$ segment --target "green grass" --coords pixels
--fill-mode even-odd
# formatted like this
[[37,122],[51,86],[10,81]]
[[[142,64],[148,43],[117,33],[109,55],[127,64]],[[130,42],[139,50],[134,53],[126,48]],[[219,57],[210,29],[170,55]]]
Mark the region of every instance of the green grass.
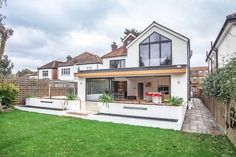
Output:
[[145,157],[150,156],[161,156],[165,157],[170,156],[187,156],[205,157],[216,156],[236,156],[236,150],[226,137],[222,136],[216,136],[193,134],[161,129],[140,127],[92,121],[84,120],[80,119],[46,115],[20,111],[15,111],[8,113],[0,113],[0,157],[9,156],[16,157],[53,156],[87,156],[100,157],[109,156],[113,157],[120,156],[137,157],[141,156]]

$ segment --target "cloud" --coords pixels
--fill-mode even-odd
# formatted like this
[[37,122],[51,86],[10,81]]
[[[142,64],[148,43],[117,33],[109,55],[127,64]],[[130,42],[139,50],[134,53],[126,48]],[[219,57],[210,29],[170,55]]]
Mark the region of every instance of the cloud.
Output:
[[34,71],[38,67],[52,60],[64,60],[67,55],[75,56],[85,51],[89,51],[101,55],[110,50],[110,45],[114,40],[119,44],[125,28],[135,28],[139,30],[143,30],[154,20],[159,23],[168,27],[190,38],[191,40],[191,47],[194,53],[191,62],[192,65],[205,65],[205,51],[209,49],[210,41],[214,41],[225,19],[225,16],[235,11],[234,2],[230,0],[221,1],[211,0],[200,0],[196,1],[192,0],[182,0],[178,1],[168,0],[163,1],[159,0],[148,0],[144,2],[143,0],[109,0],[105,1],[97,0],[49,0],[42,0],[38,1],[26,0],[17,1],[17,0],[8,1],[8,6],[2,9],[7,18],[6,24],[14,29],[14,35],[8,41],[6,52],[15,64],[15,71],[24,68],[30,68]]

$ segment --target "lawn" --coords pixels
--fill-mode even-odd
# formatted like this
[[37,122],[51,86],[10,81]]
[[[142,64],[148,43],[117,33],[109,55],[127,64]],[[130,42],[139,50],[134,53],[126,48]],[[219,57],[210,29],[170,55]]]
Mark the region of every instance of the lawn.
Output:
[[25,156],[23,157],[46,156],[71,156],[91,156],[96,157],[112,156],[110,157],[121,156],[135,157],[144,156],[176,156],[194,156],[198,157],[223,156],[236,156],[236,150],[226,137],[222,136],[215,136],[194,134],[154,128],[149,128],[109,123],[84,120],[80,119],[46,115],[20,111],[14,111],[9,113],[0,113],[0,157],[9,156],[16,157]]

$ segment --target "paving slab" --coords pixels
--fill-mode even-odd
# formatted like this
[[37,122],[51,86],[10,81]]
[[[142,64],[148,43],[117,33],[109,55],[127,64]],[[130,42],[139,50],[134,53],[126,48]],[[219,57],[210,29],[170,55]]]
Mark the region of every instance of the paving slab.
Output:
[[203,133],[208,134],[216,135],[220,135],[222,134],[219,128],[218,128],[209,111],[204,105],[199,98],[192,98],[194,108],[187,110],[185,117],[185,119],[181,130],[185,132]]

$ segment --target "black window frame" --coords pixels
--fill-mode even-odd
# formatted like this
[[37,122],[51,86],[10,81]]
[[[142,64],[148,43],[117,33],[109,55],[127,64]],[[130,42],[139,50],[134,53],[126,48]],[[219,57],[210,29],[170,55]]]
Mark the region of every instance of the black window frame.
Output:
[[[112,69],[116,69],[125,68],[126,66],[126,64],[125,59],[118,59],[114,60],[110,60],[109,64],[109,68]],[[111,67],[111,62],[117,62],[118,61],[119,62],[124,61],[124,68],[123,66],[122,68],[120,63],[120,67],[114,68]],[[119,64],[118,63],[118,65],[119,65]]]
[[[150,66],[151,52],[151,45],[154,44],[159,44],[159,57],[160,61],[159,66],[172,65],[172,40],[160,34],[155,31],[152,33],[139,44],[139,67],[148,67],[152,66],[151,64]],[[163,64],[161,61],[162,52],[161,51],[161,47],[162,43],[170,43],[170,63],[168,64]],[[140,60],[141,62],[141,55],[140,57],[141,52],[140,47],[143,45],[148,45],[148,51],[149,61],[149,65],[144,65],[142,66]],[[155,33],[157,33],[159,36],[159,41],[151,42],[150,40],[150,36],[151,36]],[[167,39],[167,40],[162,41],[161,38],[162,37],[163,37]],[[142,43],[146,40],[148,39],[149,42],[147,43]]]

